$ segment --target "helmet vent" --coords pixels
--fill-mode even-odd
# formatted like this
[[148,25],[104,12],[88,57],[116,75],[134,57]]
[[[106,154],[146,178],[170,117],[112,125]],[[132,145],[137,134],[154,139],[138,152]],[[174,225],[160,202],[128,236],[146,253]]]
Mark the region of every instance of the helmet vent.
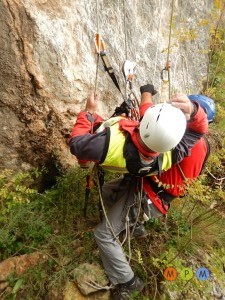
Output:
[[161,112],[163,108],[163,106],[162,106],[159,111],[156,121],[157,122],[158,122],[160,115]]
[[160,113],[157,117],[156,122],[158,122],[160,115]]

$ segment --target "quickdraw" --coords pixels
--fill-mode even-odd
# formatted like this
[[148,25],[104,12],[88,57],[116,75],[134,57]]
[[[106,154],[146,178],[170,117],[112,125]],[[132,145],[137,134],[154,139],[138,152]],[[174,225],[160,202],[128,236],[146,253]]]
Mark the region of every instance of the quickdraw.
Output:
[[168,61],[164,69],[161,70],[161,78],[162,82],[161,95],[160,100],[159,102],[163,103],[168,102],[168,101],[170,97],[170,92],[169,90],[167,94],[168,86],[170,83],[170,64]]
[[96,53],[100,56],[103,63],[104,68],[107,72],[113,81],[115,85],[121,94],[122,94],[121,90],[119,86],[118,82],[113,69],[106,54],[106,49],[105,44],[100,34],[96,33],[94,42],[95,40]]
[[[126,105],[125,106],[123,102],[121,105],[123,106],[122,110],[125,111],[127,116],[136,120],[140,119],[139,118],[139,113],[138,108],[139,104],[136,96],[133,90],[133,82],[134,76],[136,72],[136,63],[126,60],[123,66],[123,67],[122,71],[125,79],[126,87],[126,96],[124,97],[124,101]],[[107,71],[113,82],[121,94],[122,94],[121,88],[120,87],[113,69],[107,56],[106,51],[105,43],[104,43],[103,39],[99,33],[98,32],[95,36],[95,46],[97,55],[101,57],[105,71]],[[118,112],[119,111],[121,110],[117,108]]]
[[129,117],[134,119],[137,120],[138,120],[140,116],[139,113],[138,106],[139,108],[139,103],[135,94],[133,90],[133,84],[134,76],[136,72],[136,63],[128,60],[127,59],[124,63],[123,68],[123,72],[126,84],[126,99],[125,101],[130,111],[130,113]]

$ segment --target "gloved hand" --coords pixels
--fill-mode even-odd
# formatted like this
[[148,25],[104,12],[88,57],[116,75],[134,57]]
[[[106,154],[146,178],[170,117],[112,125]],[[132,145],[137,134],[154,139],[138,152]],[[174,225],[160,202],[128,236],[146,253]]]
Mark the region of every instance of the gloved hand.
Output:
[[151,96],[154,96],[157,92],[155,89],[153,84],[146,84],[148,85],[141,86],[140,89],[141,94],[145,92],[147,92],[153,95]]

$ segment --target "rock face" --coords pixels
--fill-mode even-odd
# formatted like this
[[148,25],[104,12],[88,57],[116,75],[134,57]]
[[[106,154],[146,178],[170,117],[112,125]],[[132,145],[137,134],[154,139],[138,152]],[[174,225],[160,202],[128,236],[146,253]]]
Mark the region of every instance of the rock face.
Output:
[[[123,92],[125,88],[124,79],[121,71],[124,60],[128,59],[137,63],[136,77],[134,83],[134,90],[139,98],[139,86],[149,82],[154,83],[160,94],[161,86],[160,72],[165,66],[168,55],[168,51],[171,14],[172,10],[171,1],[105,0],[62,1],[44,0],[1,0],[0,5],[0,58],[0,137],[1,141],[0,150],[0,168],[25,169],[35,166],[46,165],[54,169],[55,165],[59,165],[65,168],[76,163],[75,158],[70,154],[67,143],[68,137],[79,110],[84,108],[86,98],[96,85],[102,96],[102,101],[98,111],[106,118],[113,113],[115,106],[122,102],[122,97],[100,64],[97,79],[96,81],[96,58],[94,42],[94,37],[97,32],[101,33],[106,45],[107,52]],[[174,92],[197,93],[201,88],[201,82],[206,77],[207,69],[207,59],[210,19],[213,0],[180,1],[174,1],[169,58],[171,62],[171,87]]]
[[7,281],[7,277],[12,273],[16,274],[17,275],[24,273],[27,269],[38,264],[39,262],[43,262],[47,260],[47,256],[42,254],[43,253],[35,252],[34,253],[11,257],[5,260],[0,262],[0,282]]

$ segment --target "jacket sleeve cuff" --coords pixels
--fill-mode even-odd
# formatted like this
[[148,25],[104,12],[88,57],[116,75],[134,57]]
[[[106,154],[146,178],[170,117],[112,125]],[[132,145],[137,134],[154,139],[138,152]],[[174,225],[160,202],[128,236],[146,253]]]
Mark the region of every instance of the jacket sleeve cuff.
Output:
[[153,106],[153,105],[152,101],[151,103],[146,103],[139,106],[139,109],[140,117],[143,117],[144,114],[149,107]]

